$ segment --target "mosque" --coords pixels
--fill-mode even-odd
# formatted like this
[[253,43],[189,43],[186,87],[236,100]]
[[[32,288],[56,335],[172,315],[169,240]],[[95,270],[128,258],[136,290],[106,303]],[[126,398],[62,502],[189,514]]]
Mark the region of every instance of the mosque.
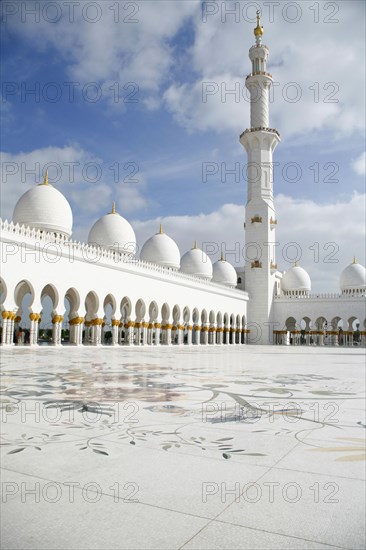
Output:
[[12,221],[1,221],[2,272],[1,277],[1,345],[13,345],[15,335],[28,327],[27,345],[37,346],[41,340],[42,320],[46,302],[53,305],[49,330],[52,344],[59,347],[64,341],[63,334],[67,333],[67,343],[75,346],[111,344],[115,346],[170,345],[244,345],[248,343],[294,345],[366,345],[366,269],[355,260],[343,270],[340,276],[340,293],[311,295],[311,281],[307,272],[297,264],[284,273],[277,269],[275,250],[277,220],[273,198],[272,155],[280,140],[279,131],[269,127],[269,91],[273,78],[267,71],[268,47],[262,43],[263,28],[258,13],[254,45],[248,50],[252,68],[245,82],[250,94],[250,127],[241,134],[240,141],[247,153],[249,168],[247,202],[245,212],[245,241],[256,244],[258,258],[245,261],[245,266],[237,270],[223,257],[214,264],[197,243],[182,256],[176,243],[164,232],[163,227],[144,244],[137,259],[135,233],[129,222],[117,212],[115,207],[91,226],[87,244],[71,240],[73,217],[68,200],[49,182],[47,172],[42,184],[35,186],[22,195],[15,206]]

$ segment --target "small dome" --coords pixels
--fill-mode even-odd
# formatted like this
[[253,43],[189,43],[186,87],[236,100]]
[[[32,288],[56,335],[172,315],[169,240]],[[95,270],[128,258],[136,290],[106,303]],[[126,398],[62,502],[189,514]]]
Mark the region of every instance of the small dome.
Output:
[[230,287],[236,287],[237,283],[237,274],[235,268],[228,262],[222,257],[221,259],[213,264],[213,281],[224,285]]
[[95,222],[89,233],[88,242],[91,245],[96,245],[107,249],[111,249],[116,251],[133,255],[136,250],[136,239],[134,231],[130,223],[116,212],[114,203],[113,202],[112,212],[104,216]]
[[351,290],[355,290],[359,289],[362,290],[366,290],[366,271],[365,267],[357,263],[355,258],[353,263],[347,266],[342,272],[340,276],[340,287],[342,291]]
[[178,247],[174,240],[164,233],[161,224],[160,227],[160,231],[147,240],[141,249],[140,258],[141,260],[161,265],[170,268],[179,269],[180,265],[180,252]]
[[212,263],[210,259],[202,250],[197,247],[197,243],[195,243],[194,247],[189,251],[185,253],[181,259],[181,272],[210,280],[211,280],[213,275],[213,270]]
[[22,195],[16,204],[13,215],[13,220],[14,224],[24,225],[49,232],[59,233],[69,238],[72,232],[73,217],[71,208],[67,200],[61,192],[48,183],[48,175],[47,172],[43,183],[32,188]]
[[311,281],[309,276],[307,272],[296,264],[287,271],[286,271],[282,279],[281,285],[284,292],[299,292],[297,291],[306,292],[310,292],[311,288]]

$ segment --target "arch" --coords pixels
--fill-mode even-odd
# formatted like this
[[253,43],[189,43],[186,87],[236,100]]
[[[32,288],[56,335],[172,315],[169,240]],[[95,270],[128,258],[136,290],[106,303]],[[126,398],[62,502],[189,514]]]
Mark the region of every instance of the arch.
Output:
[[45,293],[41,297],[41,321],[39,327],[39,339],[44,342],[51,342],[52,338],[52,332],[53,326],[52,322],[53,314],[55,311],[54,303],[50,295]]
[[224,344],[228,344],[229,342],[229,338],[227,330],[229,327],[229,317],[228,313],[225,313],[223,319],[224,327],[223,338],[223,342]]
[[207,312],[204,308],[201,313],[201,322],[202,324],[206,324],[207,322]]
[[92,320],[96,318],[98,313],[99,305],[99,299],[95,291],[89,291],[85,299],[85,307],[87,320]]
[[6,284],[3,278],[1,276],[0,278],[0,302],[1,306],[5,301],[8,293]]
[[103,304],[103,309],[106,310],[106,307],[110,305],[111,313],[112,311],[111,315],[114,316],[116,312],[116,309],[117,305],[115,297],[114,298],[113,294],[109,293],[105,298]]
[[353,316],[348,319],[348,330],[353,331],[359,330],[361,326],[361,322],[360,321],[357,317]]
[[168,304],[166,303],[164,303],[161,309],[161,316],[163,321],[165,322],[169,320],[170,316],[170,308]]
[[136,320],[139,322],[143,320],[145,316],[146,310],[146,306],[144,301],[141,298],[136,302],[135,309]]
[[49,283],[42,289],[41,294],[41,300],[46,296],[50,298],[52,302],[53,306],[53,309],[56,309],[59,303],[59,295],[58,291],[54,285]]
[[310,330],[311,324],[311,319],[307,316],[305,316],[301,319],[300,324],[300,329],[303,330]]
[[132,311],[132,304],[130,299],[129,298],[125,296],[121,301],[120,307],[121,315],[122,319],[125,320],[130,319],[130,318]]
[[80,306],[80,297],[79,293],[74,287],[70,287],[66,292],[64,298],[64,303],[66,310],[67,308],[67,302],[69,306],[69,310],[73,317],[78,315],[78,313]]
[[199,312],[197,308],[194,308],[192,315],[193,322],[195,325],[199,323],[200,317]]
[[55,286],[51,284],[47,284],[41,291],[42,318],[40,326],[40,332],[39,336],[42,340],[51,342],[52,337],[52,330],[53,328],[52,319],[56,311],[59,304],[59,293]]
[[157,319],[159,311],[159,308],[156,302],[154,301],[152,301],[149,306],[149,316],[150,322],[155,322]]
[[222,326],[222,319],[223,317],[221,312],[219,311],[217,314],[216,319],[216,323],[218,328],[221,328]]
[[285,322],[285,326],[287,331],[292,331],[296,330],[296,321],[294,317],[291,316],[287,318]]
[[190,309],[186,306],[185,305],[183,312],[183,319],[185,324],[189,324],[191,316],[190,311]]
[[212,325],[216,324],[215,323],[215,314],[213,310],[211,310],[209,314],[209,323]]
[[321,331],[326,329],[327,327],[327,321],[325,317],[324,316],[319,316],[316,320],[315,322],[315,326],[318,331]]
[[28,306],[30,308],[34,301],[35,297],[35,293],[34,289],[32,285],[29,281],[25,280],[21,280],[16,286],[14,292],[14,300],[16,304],[20,309],[24,298],[27,294],[30,294],[30,298],[31,298],[29,303]]
[[177,305],[175,305],[173,309],[173,320],[175,325],[179,324],[180,319],[181,315],[181,311],[179,306]]
[[331,321],[331,325],[334,330],[341,328],[343,329],[344,327],[344,323],[342,318],[338,316],[335,316]]

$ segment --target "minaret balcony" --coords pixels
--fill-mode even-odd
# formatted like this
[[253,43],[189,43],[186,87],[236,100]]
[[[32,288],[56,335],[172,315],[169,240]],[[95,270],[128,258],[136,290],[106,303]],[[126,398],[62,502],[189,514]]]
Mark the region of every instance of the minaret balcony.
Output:
[[256,260],[251,263],[251,268],[262,268],[262,262],[259,262],[259,260]]
[[251,223],[254,224],[262,223],[262,217],[261,217],[257,215],[252,218],[251,219]]
[[245,134],[253,132],[262,131],[270,132],[276,134],[280,139],[280,134],[277,130],[273,128],[263,127],[254,127],[256,128],[251,128],[244,130],[240,136],[241,139]]
[[259,76],[257,75],[266,76],[272,78],[272,74],[267,72],[261,71],[255,71],[251,73],[246,77],[246,80],[251,77],[254,76]]
[[271,229],[275,229],[274,228],[277,224],[277,220],[276,220],[271,217],[270,220],[270,225]]

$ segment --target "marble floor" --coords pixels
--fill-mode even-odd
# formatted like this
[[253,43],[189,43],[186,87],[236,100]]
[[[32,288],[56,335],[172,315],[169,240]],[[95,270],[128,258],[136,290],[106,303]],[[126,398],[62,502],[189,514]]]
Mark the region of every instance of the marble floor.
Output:
[[365,547],[365,426],[364,405],[365,357],[363,349],[241,346],[220,347],[120,348],[23,348],[3,349],[1,355],[2,402],[1,413],[1,548],[6,549],[326,549],[335,548],[360,549]]

